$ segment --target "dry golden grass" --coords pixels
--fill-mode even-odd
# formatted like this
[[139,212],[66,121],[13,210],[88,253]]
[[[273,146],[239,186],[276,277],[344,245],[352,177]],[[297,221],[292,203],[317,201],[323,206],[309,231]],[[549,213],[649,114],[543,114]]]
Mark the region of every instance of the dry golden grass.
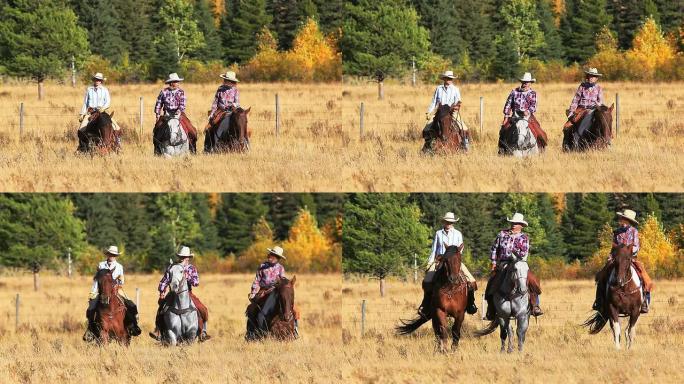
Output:
[[[471,154],[444,157],[420,155],[425,109],[434,90],[433,86],[410,87],[386,84],[384,101],[377,101],[375,84],[352,85],[252,84],[241,84],[242,105],[253,107],[250,125],[253,131],[252,153],[205,156],[169,160],[152,156],[151,133],[153,103],[161,85],[110,85],[115,117],[128,133],[120,156],[88,158],[75,155],[75,130],[84,87],[46,85],[46,101],[38,102],[35,85],[13,85],[0,88],[0,188],[4,191],[325,191],[538,191],[553,192],[592,191],[681,191],[684,187],[684,157],[679,155],[684,139],[684,95],[679,84],[604,83],[607,99],[612,102],[616,91],[621,93],[622,129],[611,149],[604,152],[581,154],[563,154],[560,150],[563,115],[577,84],[537,84],[540,100],[538,118],[550,137],[550,149],[541,157],[518,160],[496,156],[496,144],[503,103],[513,84],[474,84],[461,86],[464,118],[474,131],[478,131],[479,95],[485,98],[484,135],[476,139]],[[189,99],[188,116],[201,131],[216,86],[184,84]],[[274,135],[274,95],[277,91],[281,96],[283,127],[279,138]],[[20,100],[25,102],[27,116],[24,142],[19,143],[18,108]],[[138,127],[138,97],[142,95],[145,101],[144,131],[140,137]],[[364,139],[359,138],[359,103],[366,102]]]
[[[210,309],[209,331],[214,338],[205,343],[175,348],[163,348],[146,335],[153,327],[156,304],[158,276],[127,276],[126,289],[129,296],[135,298],[135,287],[141,287],[140,319],[144,335],[134,338],[129,348],[113,344],[103,348],[87,345],[80,340],[85,328],[84,316],[90,282],[89,277],[79,277],[70,281],[63,277],[43,277],[41,291],[33,292],[31,276],[0,278],[0,375],[2,383],[34,383],[57,382],[98,383],[104,380],[126,383],[197,382],[295,382],[324,383],[340,380],[340,371],[336,356],[329,352],[334,349],[339,351],[340,329],[340,299],[341,277],[331,275],[297,275],[296,302],[301,311],[300,339],[290,343],[271,341],[250,344],[243,341],[245,323],[244,312],[252,275],[201,275],[201,284],[196,293]],[[14,294],[21,293],[21,325],[18,333],[14,328]]]
[[[541,304],[546,313],[537,322],[531,320],[523,353],[501,354],[498,331],[479,340],[472,336],[473,330],[485,326],[478,314],[466,317],[460,347],[457,352],[441,355],[434,352],[434,334],[429,323],[424,325],[411,337],[394,336],[393,328],[401,318],[406,319],[413,317],[422,296],[420,285],[395,281],[388,282],[386,298],[380,298],[377,281],[370,282],[354,280],[343,282],[342,316],[345,363],[342,376],[349,381],[386,383],[403,382],[506,382],[573,383],[606,382],[616,383],[649,382],[675,383],[684,380],[680,362],[684,337],[684,292],[681,281],[657,281],[651,313],[639,318],[636,340],[632,350],[615,351],[608,325],[599,335],[591,336],[579,325],[587,316],[593,300],[594,284],[589,281],[542,281],[543,294]],[[360,304],[362,299],[367,299],[367,321],[365,337],[360,337]]]

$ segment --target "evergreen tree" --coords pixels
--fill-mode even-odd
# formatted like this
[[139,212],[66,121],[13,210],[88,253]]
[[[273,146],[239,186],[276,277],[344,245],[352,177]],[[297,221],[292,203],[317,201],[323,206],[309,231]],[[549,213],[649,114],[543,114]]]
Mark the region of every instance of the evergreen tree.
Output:
[[265,0],[235,0],[232,4],[226,3],[227,12],[222,23],[222,28],[226,28],[227,33],[222,33],[225,56],[225,61],[229,64],[236,63],[244,63],[256,54],[257,42],[257,34],[266,26],[271,22],[271,16],[266,13]]
[[[568,9],[568,13],[564,22],[563,35],[563,41],[565,48],[566,59],[571,62],[583,63],[590,57],[596,53],[595,38],[603,26],[610,25],[611,17],[606,10],[606,0],[575,0],[572,9]],[[572,19],[567,20],[568,16]]]
[[539,26],[543,34],[545,43],[534,56],[545,61],[562,59],[563,54],[563,45],[560,34],[555,22],[556,15],[553,9],[553,5],[550,0],[536,0],[536,16],[539,21]]
[[297,32],[301,28],[308,18],[313,18],[317,19],[317,8],[315,4],[312,0],[270,0],[267,4],[267,12],[272,15],[271,29],[277,37],[279,50],[288,50],[292,48],[292,43]]
[[657,9],[652,1],[634,0],[608,0],[607,7],[609,13],[612,17],[612,29],[616,32],[620,49],[626,50],[630,48],[635,34],[646,18],[655,11],[657,14]]
[[263,204],[261,195],[252,193],[224,194],[221,197],[221,202],[217,210],[216,219],[216,225],[218,236],[218,243],[223,255],[231,253],[238,254],[247,248],[253,242],[252,230],[257,221],[267,213],[267,207]]
[[151,26],[152,0],[115,0],[111,3],[116,9],[119,20],[118,24],[121,38],[124,42],[131,61],[138,63],[150,63],[154,61],[155,51],[153,43],[153,35]]
[[544,258],[557,257],[562,257],[565,253],[565,249],[559,221],[557,219],[559,212],[556,210],[552,196],[548,194],[538,194],[537,208],[540,219],[540,224],[544,230],[546,241],[542,244],[538,245],[535,254]]
[[191,195],[182,193],[169,193],[157,195],[150,207],[153,216],[156,220],[151,231],[153,246],[152,252],[149,256],[151,266],[155,269],[163,269],[167,264],[169,258],[173,258],[180,245],[184,245],[195,248],[201,237],[200,227],[194,209]]
[[74,214],[77,218],[81,219],[85,226],[85,233],[87,242],[101,249],[111,245],[116,245],[121,246],[126,238],[125,234],[121,231],[118,225],[117,214],[119,210],[112,198],[112,194],[99,193],[95,194],[71,194],[71,199],[76,207]]
[[[503,4],[500,10],[503,26],[508,34],[503,38],[510,39],[506,44],[515,50],[518,60],[523,60],[534,54],[543,47],[545,46],[544,37],[537,15],[536,4],[534,0],[506,0]],[[502,38],[500,34],[496,39],[499,40]]]
[[222,59],[222,52],[223,50],[221,38],[215,24],[215,18],[209,3],[208,0],[196,0],[194,5],[193,14],[195,20],[204,38],[204,46],[197,51],[195,56],[205,61],[217,60]]
[[315,202],[315,208],[317,222],[324,225],[332,220],[334,220],[343,213],[343,209],[346,199],[346,195],[342,193],[316,193],[311,195]]
[[492,67],[491,72],[495,78],[508,80],[513,79],[519,76],[520,69],[519,65],[520,61],[515,44],[514,45],[512,35],[507,31],[505,31],[495,39],[494,43],[495,53],[492,63]]
[[653,0],[657,8],[659,16],[659,23],[662,27],[664,32],[668,33],[676,30],[684,24],[684,1],[680,0]]
[[211,213],[207,194],[192,194],[191,197],[195,212],[195,216],[198,222],[201,234],[201,235],[197,241],[195,247],[201,252],[214,251],[218,249],[218,233]]
[[607,194],[601,193],[591,193],[583,195],[569,194],[567,196],[568,200],[566,212],[563,217],[563,233],[566,246],[566,255],[568,259],[572,260],[576,259],[583,260],[589,257],[595,252],[599,245],[598,235],[605,224],[610,222],[614,215],[608,209],[608,198]]
[[656,193],[654,196],[662,212],[662,221],[663,225],[668,231],[678,227],[679,225],[684,224],[684,193]]
[[306,207],[308,210],[316,212],[315,203],[310,194],[298,194],[286,193],[284,194],[270,194],[264,196],[264,202],[268,207],[268,213],[267,217],[273,229],[276,239],[286,239],[289,231],[289,230],[300,209]]
[[116,7],[112,6],[110,0],[71,0],[73,9],[78,16],[79,25],[88,31],[88,40],[91,51],[113,62],[119,62],[126,48],[126,44],[120,34],[119,25],[119,21],[123,21],[118,14]]
[[345,19],[345,0],[313,0],[316,6],[317,10],[319,25],[323,33],[328,34],[339,31],[342,27],[343,20]]

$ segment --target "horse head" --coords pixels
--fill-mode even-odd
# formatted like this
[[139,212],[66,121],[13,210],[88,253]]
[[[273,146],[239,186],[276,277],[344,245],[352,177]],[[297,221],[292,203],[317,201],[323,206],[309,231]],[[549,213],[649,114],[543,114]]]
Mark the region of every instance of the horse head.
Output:
[[615,281],[621,288],[631,281],[632,276],[631,273],[631,263],[633,251],[633,244],[623,244],[612,248],[612,253],[615,266]]
[[527,279],[529,268],[528,264],[522,261],[518,261],[513,264],[512,278],[515,283],[515,291],[523,296],[527,291]]
[[294,304],[294,288],[296,281],[296,275],[291,280],[284,278],[279,279],[276,284],[276,288],[278,293],[279,303],[281,314],[284,321],[288,322],[294,320],[294,314],[293,310]]
[[453,284],[458,281],[461,269],[462,253],[464,246],[462,243],[460,246],[448,246],[446,249],[443,257],[446,269],[448,281]]
[[612,105],[609,107],[602,105],[597,108],[595,113],[597,117],[593,120],[597,126],[597,131],[598,137],[602,138],[606,143],[609,143],[612,137],[612,113],[614,108],[614,104],[610,104]]
[[113,271],[108,269],[99,269],[95,275],[94,279],[98,285],[98,292],[99,300],[100,304],[105,305],[109,305],[110,301],[110,297],[114,291],[115,284],[113,277]]
[[232,136],[237,138],[241,141],[248,139],[249,136],[247,127],[248,121],[248,115],[251,110],[251,107],[246,109],[239,107],[233,111],[230,122],[230,126],[229,130],[232,134]]
[[184,267],[180,264],[174,264],[169,268],[170,280],[171,280],[169,285],[171,290],[177,294],[180,294],[187,285],[184,271]]

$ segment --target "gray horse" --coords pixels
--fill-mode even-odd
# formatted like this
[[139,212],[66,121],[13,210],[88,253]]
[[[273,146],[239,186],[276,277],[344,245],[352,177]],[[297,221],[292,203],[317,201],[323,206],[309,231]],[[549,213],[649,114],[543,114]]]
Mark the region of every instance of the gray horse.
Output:
[[529,121],[524,118],[519,118],[515,120],[515,126],[517,129],[518,134],[517,145],[512,151],[514,157],[524,157],[539,154],[539,151],[536,138],[529,127]]
[[179,264],[175,264],[168,269],[171,276],[170,289],[169,294],[173,295],[172,305],[164,314],[164,320],[167,330],[162,335],[162,343],[175,346],[179,343],[190,343],[194,342],[197,335],[198,327],[198,312],[190,297],[187,280],[186,280],[183,266]]
[[[510,322],[511,318],[515,318],[517,325],[518,351],[522,351],[529,322],[530,311],[529,304],[529,295],[527,289],[527,277],[529,268],[527,262],[523,260],[519,260],[512,264],[509,264],[507,268],[514,268],[509,272],[509,276],[504,281],[501,288],[492,294],[495,296],[493,301],[496,308],[496,320],[491,322],[486,328],[475,332],[475,335],[479,337],[492,333],[498,325],[500,328],[501,348],[501,352],[505,352],[505,342],[508,337],[508,353],[513,352],[513,330]],[[505,273],[505,271],[501,271],[498,273]]]

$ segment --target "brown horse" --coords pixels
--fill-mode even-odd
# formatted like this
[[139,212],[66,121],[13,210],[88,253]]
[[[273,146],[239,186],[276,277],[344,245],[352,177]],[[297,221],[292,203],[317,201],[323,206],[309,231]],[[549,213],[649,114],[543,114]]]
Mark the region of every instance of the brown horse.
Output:
[[612,137],[612,112],[615,104],[611,104],[610,108],[602,105],[594,110],[589,127],[583,132],[579,132],[581,123],[587,113],[591,113],[591,111],[583,108],[578,108],[573,115],[564,126],[563,151],[585,151],[589,149],[604,149],[610,146]]
[[[286,278],[279,279],[274,287],[266,291],[250,304],[246,310],[246,314],[248,318],[246,340],[259,340],[264,336],[268,336],[277,340],[288,341],[296,339],[298,335],[295,325],[295,321],[299,319],[299,314],[294,304],[295,296],[294,289],[296,281],[296,276],[290,280]],[[264,335],[260,335],[256,327],[256,318],[262,306],[268,297],[275,290],[277,297],[275,309],[266,319],[268,326],[268,332]]]
[[98,344],[108,344],[110,338],[129,346],[130,340],[130,336],[127,330],[124,322],[126,310],[123,300],[119,298],[117,291],[118,289],[112,277],[112,271],[108,269],[101,269],[96,274],[95,279],[98,284],[98,302],[95,314],[95,320],[99,331]]
[[626,344],[629,349],[635,337],[636,324],[640,315],[642,302],[642,287],[636,271],[632,266],[633,245],[621,245],[613,249],[614,264],[606,294],[606,298],[604,306],[582,324],[589,328],[589,334],[598,334],[609,320],[614,336],[615,347],[620,350],[620,317],[629,317],[628,327],[625,331]]
[[83,129],[79,129],[77,133],[79,140],[79,144],[78,151],[82,153],[91,153],[96,152],[100,154],[107,154],[113,151],[118,152],[120,148],[118,137],[121,134],[113,129],[112,120],[113,112],[110,116],[107,112],[91,111],[88,124]]
[[448,246],[443,257],[443,266],[438,271],[435,277],[432,299],[428,316],[416,318],[410,321],[401,321],[402,325],[396,327],[397,334],[407,335],[415,331],[423,324],[431,319],[435,335],[438,340],[438,350],[442,353],[446,352],[448,340],[447,321],[447,315],[455,319],[451,328],[452,344],[452,350],[457,349],[461,335],[461,327],[463,322],[467,304],[467,283],[465,277],[461,272],[461,266],[463,245],[459,246]]
[[468,152],[464,144],[466,139],[472,142],[469,131],[464,130],[461,125],[453,119],[452,112],[460,109],[460,102],[455,106],[441,105],[438,109],[429,128],[423,130],[423,136],[425,143],[422,149],[423,152],[432,154],[437,153],[450,153],[463,151]]
[[249,140],[251,133],[248,128],[248,120],[247,118],[251,108],[245,109],[239,107],[231,112],[229,116],[228,126],[222,128],[221,125],[225,124],[224,120],[227,116],[229,112],[223,111],[217,114],[212,120],[209,127],[205,133],[205,138],[204,149],[205,153],[220,152],[245,152],[249,151]]

